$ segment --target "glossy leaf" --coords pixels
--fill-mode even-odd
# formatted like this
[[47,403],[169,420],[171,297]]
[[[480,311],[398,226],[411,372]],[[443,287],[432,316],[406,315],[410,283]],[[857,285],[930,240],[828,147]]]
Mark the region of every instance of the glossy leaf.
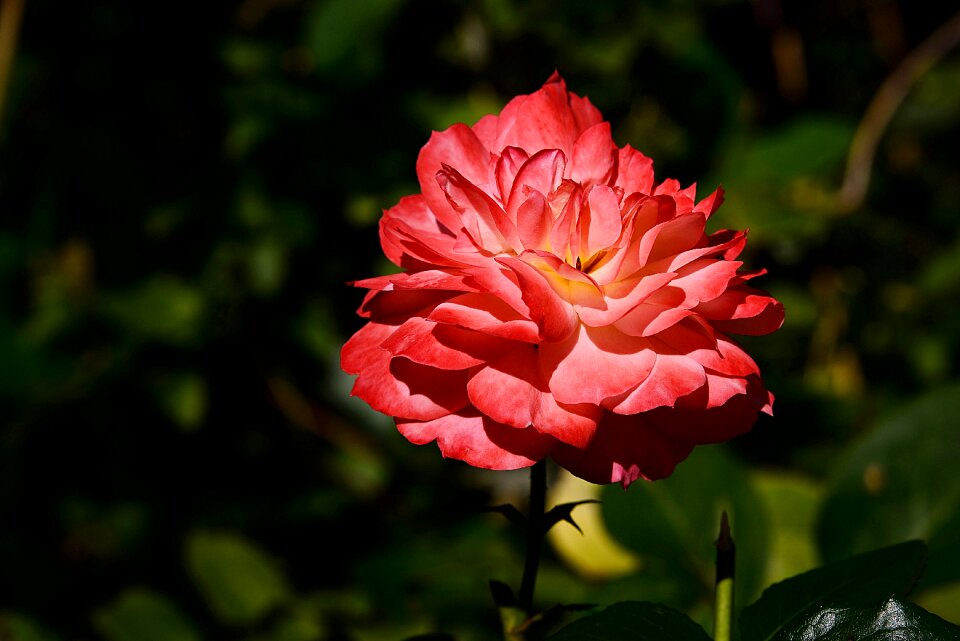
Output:
[[914,604],[892,597],[884,601],[869,605],[845,608],[829,607],[820,608],[776,636],[775,641],[948,641],[960,640],[960,627],[947,622]]
[[599,613],[586,616],[571,623],[549,637],[547,641],[667,641],[709,641],[709,637],[699,625],[680,612],[664,605],[646,602],[622,602],[611,605]]
[[924,580],[926,585],[960,579],[960,476],[956,472],[954,444],[960,442],[960,385],[951,385],[928,395],[882,423],[840,458],[841,464],[835,472],[820,516],[818,539],[825,558],[829,560],[911,538],[923,538],[929,543],[930,569]]
[[830,564],[791,578],[767,588],[759,600],[742,611],[739,621],[743,641],[767,641],[777,638],[785,629],[791,629],[810,612],[819,608],[841,605],[858,605],[884,599],[892,594],[905,595],[913,588],[925,568],[926,548],[921,541],[912,541],[859,555]]

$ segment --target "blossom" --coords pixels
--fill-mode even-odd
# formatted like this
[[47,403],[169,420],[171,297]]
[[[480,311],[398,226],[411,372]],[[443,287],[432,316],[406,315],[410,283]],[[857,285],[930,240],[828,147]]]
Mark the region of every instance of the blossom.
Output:
[[358,312],[369,321],[342,347],[341,368],[357,377],[352,393],[395,420],[399,431],[415,445],[436,442],[443,455],[486,469],[517,469],[549,457],[574,474],[595,484],[667,477],[696,445],[724,441],[749,430],[760,412],[771,413],[773,398],[762,382],[757,364],[729,335],[762,335],[777,329],[783,322],[783,305],[748,283],[764,271],[745,271],[737,257],[745,246],[747,233],[723,230],[707,235],[705,224],[724,199],[721,189],[696,202],[695,185],[682,189],[676,179],[655,183],[651,160],[630,146],[616,147],[608,124],[588,99],[569,92],[556,72],[539,91],[512,99],[498,115],[487,115],[470,128],[462,123],[432,134],[415,164],[422,193],[401,198],[380,220],[380,240],[386,256],[404,271],[353,283],[369,290]]

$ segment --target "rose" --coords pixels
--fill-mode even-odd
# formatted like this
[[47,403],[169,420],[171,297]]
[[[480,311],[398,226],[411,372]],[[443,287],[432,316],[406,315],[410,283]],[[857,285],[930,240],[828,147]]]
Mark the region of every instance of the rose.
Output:
[[352,393],[395,419],[400,432],[414,444],[436,442],[443,454],[489,470],[526,467],[548,456],[576,475],[597,484],[663,478],[699,444],[723,441],[750,429],[759,412],[770,413],[773,397],[763,386],[757,365],[728,334],[766,334],[783,324],[782,304],[746,283],[763,272],[744,272],[736,259],[746,243],[745,232],[720,231],[707,236],[704,223],[723,201],[721,189],[696,203],[694,185],[683,190],[674,179],[655,184],[651,160],[630,146],[617,149],[608,124],[589,100],[567,92],[564,81],[555,73],[538,92],[512,99],[498,116],[488,115],[471,127],[459,124],[431,135],[416,164],[422,193],[402,198],[380,221],[380,239],[386,257],[406,271],[353,283],[369,291],[358,313],[370,321],[344,345],[340,361],[345,372],[358,375]]

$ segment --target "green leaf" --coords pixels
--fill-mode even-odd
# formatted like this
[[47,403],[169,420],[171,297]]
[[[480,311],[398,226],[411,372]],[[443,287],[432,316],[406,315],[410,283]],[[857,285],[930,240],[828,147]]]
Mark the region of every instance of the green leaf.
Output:
[[807,479],[791,474],[758,471],[751,475],[753,483],[764,502],[770,521],[771,538],[764,581],[767,585],[814,568],[819,565],[815,542],[815,519],[823,492],[820,486]]
[[352,0],[327,0],[311,4],[304,21],[304,44],[311,53],[313,63],[319,71],[335,75],[341,79],[354,81],[367,78],[379,68],[383,48],[381,36],[402,4],[401,0],[371,0],[367,2],[357,3]]
[[794,119],[779,129],[756,135],[743,133],[724,144],[725,155],[719,164],[717,179],[707,179],[704,184],[723,183],[726,193],[726,203],[717,222],[728,228],[750,228],[752,242],[774,242],[792,247],[823,232],[829,222],[829,214],[835,209],[835,193],[854,128],[853,122],[833,117],[814,116]]
[[651,483],[637,482],[625,491],[618,486],[607,486],[602,493],[603,514],[613,537],[642,556],[650,573],[659,570],[665,578],[675,579],[681,577],[703,598],[712,599],[715,555],[714,541],[719,527],[721,511],[729,513],[732,533],[739,554],[737,560],[736,603],[747,603],[757,596],[762,588],[768,541],[767,517],[761,500],[752,486],[743,466],[726,454],[721,446],[703,446],[695,449],[689,459],[681,463],[671,477]]
[[170,276],[157,276],[128,292],[105,295],[103,311],[111,319],[135,336],[176,344],[188,343],[196,339],[205,309],[205,304],[201,292],[194,287]]
[[201,636],[195,625],[167,598],[151,590],[143,588],[129,588],[109,605],[97,611],[93,617],[93,623],[99,633],[109,641],[199,641]]
[[929,585],[960,579],[960,476],[956,472],[954,444],[960,442],[960,385],[954,384],[926,396],[879,425],[863,440],[839,458],[841,465],[835,470],[821,514],[817,535],[825,559],[834,559],[907,539],[924,538],[929,546],[930,569],[923,583]]
[[548,637],[548,641],[709,641],[709,637],[699,625],[680,612],[664,605],[647,602],[622,602],[611,605],[599,613],[586,616],[569,624],[554,634]]
[[915,594],[910,595],[913,601],[930,612],[955,624],[960,624],[960,581],[951,583],[942,584],[930,589],[921,589]]
[[838,561],[791,578],[767,588],[759,600],[742,611],[739,621],[743,641],[766,641],[777,638],[783,630],[793,627],[806,613],[818,608],[840,605],[858,605],[884,599],[892,594],[904,595],[912,589],[923,572],[926,562],[926,549],[922,541],[911,541]]
[[884,601],[870,605],[846,608],[822,607],[783,631],[776,637],[774,641],[856,641],[860,640],[879,641],[949,641],[960,640],[960,627],[953,625],[913,604],[892,597]]
[[52,641],[56,638],[45,631],[30,619],[15,612],[5,611],[0,611],[0,638],[4,641]]
[[159,380],[154,389],[158,401],[161,407],[171,419],[182,429],[186,431],[191,431],[200,427],[206,415],[208,403],[208,389],[205,379],[195,372],[188,372],[173,373]]
[[247,539],[233,533],[200,531],[190,535],[186,548],[186,559],[188,570],[216,616],[225,623],[235,625],[252,624],[260,620],[278,605],[286,601],[289,593],[286,580],[265,553]]

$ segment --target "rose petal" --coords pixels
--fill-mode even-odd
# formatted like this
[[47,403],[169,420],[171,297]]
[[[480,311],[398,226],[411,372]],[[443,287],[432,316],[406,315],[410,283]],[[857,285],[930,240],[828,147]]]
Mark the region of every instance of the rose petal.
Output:
[[555,74],[535,93],[515,98],[506,105],[500,115],[496,148],[515,146],[527,150],[560,149],[569,159],[574,144],[584,127],[593,125],[592,105],[582,100],[572,102],[562,78]]
[[342,361],[348,372],[359,374],[351,393],[361,398],[376,410],[395,417],[404,417],[421,420],[428,420],[462,409],[468,402],[465,388],[468,376],[465,371],[445,371],[417,364],[404,358],[394,358],[392,354],[381,347],[371,347],[370,341],[381,334],[382,329],[371,329],[369,335],[354,347],[348,342],[343,351]]
[[517,220],[517,211],[530,189],[534,190],[545,196],[555,191],[561,182],[566,165],[566,158],[561,150],[555,149],[544,149],[531,156],[519,170],[510,190],[506,209],[513,219]]
[[466,180],[474,184],[482,184],[488,181],[490,153],[486,147],[469,127],[458,123],[441,132],[434,132],[427,143],[421,150],[416,163],[416,169],[422,193],[429,207],[446,227],[453,229],[459,226],[458,217],[448,202],[445,193],[436,180],[436,175],[444,163],[454,166]]
[[539,192],[534,191],[529,194],[517,210],[517,225],[522,245],[526,249],[537,249],[546,248],[549,243],[549,235],[553,220],[544,198]]
[[543,433],[549,434],[562,441],[578,447],[584,447],[591,441],[600,413],[600,408],[590,404],[570,405],[561,405],[556,402],[545,383],[539,369],[537,351],[533,345],[510,350],[484,368],[477,370],[468,383],[468,392],[471,402],[479,411],[501,423],[520,428],[531,426]]
[[444,164],[436,176],[438,183],[444,191],[450,204],[459,217],[463,227],[478,247],[494,254],[506,251],[520,249],[519,238],[515,226],[498,204],[487,194],[478,188],[451,166]]
[[579,255],[585,262],[597,252],[614,244],[623,230],[619,202],[616,195],[612,189],[604,185],[593,186],[587,195],[587,206],[582,209],[579,222]]
[[784,309],[782,303],[763,293],[750,287],[742,286],[728,290],[714,300],[700,304],[695,310],[711,321],[718,330],[728,334],[759,335],[770,333],[782,326],[784,319]]
[[625,488],[639,478],[654,480],[669,476],[677,464],[688,456],[692,450],[692,444],[669,436],[654,427],[647,419],[647,414],[638,414],[626,416],[605,412],[591,444],[584,451],[560,443],[552,452],[552,457],[562,466],[575,475],[589,482],[600,484],[621,483]]
[[651,194],[654,182],[653,164],[652,160],[629,145],[619,149],[618,172],[615,185],[621,187],[627,195],[638,192],[645,194]]
[[427,317],[429,320],[459,326],[479,332],[508,339],[534,343],[539,342],[539,329],[534,322],[519,315],[517,311],[495,296],[488,294],[467,294],[449,299],[434,307]]
[[607,185],[611,183],[615,174],[618,157],[618,150],[611,136],[610,124],[606,122],[600,122],[583,131],[574,143],[570,178],[586,188],[593,185]]
[[416,363],[446,370],[460,370],[478,366],[498,357],[516,346],[516,342],[419,318],[411,318],[402,325],[387,339],[382,343],[382,347],[396,356],[402,356]]
[[474,408],[421,422],[397,419],[398,430],[411,442],[420,445],[426,444],[435,440],[444,457],[459,459],[473,466],[486,469],[505,470],[528,467],[545,457],[556,443],[555,439],[537,432],[534,428],[519,429],[501,425],[477,413]]
[[495,168],[497,185],[502,203],[506,203],[515,181],[515,178],[520,169],[528,159],[529,155],[525,150],[515,147],[507,147],[502,151]]
[[496,260],[510,269],[517,277],[523,300],[529,310],[530,318],[539,326],[541,339],[547,342],[562,341],[572,333],[579,323],[577,316],[569,302],[561,298],[547,281],[542,273],[518,258],[510,257],[501,257]]
[[660,407],[673,407],[679,398],[687,395],[703,387],[707,382],[707,376],[702,366],[693,359],[683,355],[657,354],[656,361],[648,377],[632,391],[619,398],[608,401],[605,406],[618,414],[634,414],[651,410]]
[[634,388],[648,376],[656,360],[656,355],[648,340],[628,336],[612,328],[594,328],[581,326],[579,330],[561,343],[543,345],[540,350],[541,368],[547,378],[550,390],[559,402],[570,404],[587,403],[600,406],[606,399],[618,396]]

